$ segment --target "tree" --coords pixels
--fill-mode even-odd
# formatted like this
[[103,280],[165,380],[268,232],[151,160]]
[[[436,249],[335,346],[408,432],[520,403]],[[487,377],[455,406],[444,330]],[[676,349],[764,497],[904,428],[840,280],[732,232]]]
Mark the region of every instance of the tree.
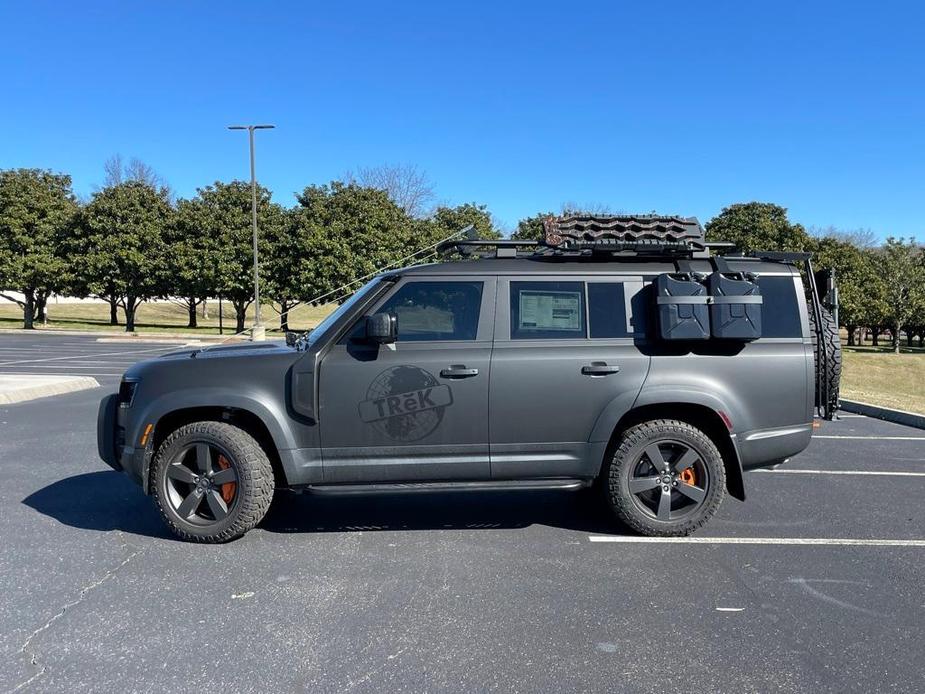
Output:
[[804,251],[811,245],[811,240],[802,225],[792,223],[787,219],[787,209],[771,203],[750,202],[730,205],[706,224],[706,237],[708,241],[725,241],[734,243],[736,247],[744,251]]
[[544,222],[547,218],[558,216],[552,212],[545,212],[519,220],[516,230],[512,233],[511,238],[515,240],[540,240],[545,239],[545,233]]
[[[242,181],[233,181],[229,183],[218,182],[198,190],[195,198],[181,202],[183,227],[189,233],[199,232],[203,246],[193,245],[189,273],[200,272],[202,276],[186,287],[186,293],[195,293],[213,290],[231,302],[236,314],[236,332],[244,332],[247,309],[254,301],[253,245],[250,184]],[[271,201],[271,191],[261,186],[257,186],[258,253],[261,260],[261,278],[265,277],[270,245],[268,240],[279,234],[279,228],[284,222],[284,209]]]
[[301,250],[290,259],[292,270],[292,297],[304,302],[341,300],[358,287],[361,280],[386,268],[409,262],[414,254],[431,243],[433,228],[426,223],[414,220],[382,190],[335,181],[327,185],[306,187],[297,197],[299,203],[293,212],[293,237]]
[[164,268],[165,275],[162,281],[165,291],[172,301],[187,311],[189,328],[196,328],[198,324],[196,308],[205,303],[207,297],[217,295],[217,277],[215,260],[220,250],[217,237],[202,228],[203,221],[202,207],[194,201],[181,199],[178,203],[175,224],[166,230],[165,239],[169,252]]
[[435,198],[433,186],[425,172],[413,164],[386,165],[359,168],[356,173],[348,172],[344,177],[344,184],[355,184],[361,187],[374,188],[386,192],[391,200],[410,217],[421,218],[427,214],[429,206]]
[[823,237],[812,240],[813,264],[818,268],[832,268],[835,272],[836,281],[839,291],[839,318],[841,323],[846,326],[848,334],[848,345],[853,347],[858,326],[865,325],[865,318],[871,315],[871,298],[875,297],[879,290],[871,254],[847,240],[845,234],[831,233]]
[[99,190],[83,210],[70,243],[74,258],[73,290],[80,295],[92,294],[106,298],[122,307],[125,314],[127,332],[134,332],[136,311],[141,302],[163,294],[161,269],[165,261],[164,233],[173,222],[173,211],[165,188],[158,189],[139,181],[129,181]]
[[436,242],[462,230],[468,226],[473,226],[476,237],[482,239],[497,239],[502,236],[495,226],[487,206],[474,203],[468,203],[454,207],[439,206],[429,220],[430,226],[430,234],[432,242]]
[[7,289],[23,293],[23,299],[0,293],[1,296],[18,304],[23,309],[23,327],[33,329],[35,320],[44,318],[47,299],[51,292],[60,288],[68,264],[64,254],[63,240],[71,230],[77,210],[76,200],[72,192],[70,176],[34,169],[0,170],[0,290]]
[[121,155],[117,153],[107,159],[104,165],[105,178],[103,187],[111,187],[132,181],[142,183],[156,189],[166,188],[169,192],[169,187],[165,179],[150,166],[135,156],[126,164]]
[[903,329],[917,314],[925,303],[925,262],[923,262],[923,250],[911,238],[907,241],[889,237],[877,257],[878,265],[878,273],[882,281],[886,308],[885,317],[893,336],[893,349],[897,355],[900,351],[900,334]]

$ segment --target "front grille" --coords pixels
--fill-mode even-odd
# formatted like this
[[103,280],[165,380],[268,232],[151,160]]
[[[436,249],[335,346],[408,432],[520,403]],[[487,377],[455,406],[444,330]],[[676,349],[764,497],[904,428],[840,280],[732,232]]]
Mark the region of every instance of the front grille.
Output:
[[123,380],[120,384],[118,399],[119,404],[124,407],[129,407],[131,406],[137,389],[138,383],[134,381],[127,381]]

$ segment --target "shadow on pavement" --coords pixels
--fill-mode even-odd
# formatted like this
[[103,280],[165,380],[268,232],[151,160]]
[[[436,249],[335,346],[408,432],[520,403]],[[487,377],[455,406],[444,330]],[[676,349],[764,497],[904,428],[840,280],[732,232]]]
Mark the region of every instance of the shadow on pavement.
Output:
[[113,471],[101,471],[77,475],[57,481],[35,492],[23,500],[24,504],[43,514],[71,527],[102,531],[119,530],[128,533],[160,538],[172,537],[160,517],[152,501],[144,496],[139,488],[121,473]]
[[[484,530],[525,528],[535,524],[589,533],[615,533],[626,532],[591,490],[575,491],[483,491],[392,493],[382,492],[352,495],[311,493],[298,494],[279,490],[267,515],[259,527],[269,532],[286,533],[462,529]],[[172,538],[151,500],[143,496],[139,488],[122,474],[114,471],[101,471],[73,476],[53,483],[28,496],[22,503],[70,527],[102,531],[119,530],[128,533],[159,538]]]
[[394,493],[384,492],[350,495],[311,493],[300,494],[277,493],[269,512],[260,527],[268,532],[328,532],[466,529],[514,529],[540,525],[593,533],[618,533],[626,531],[610,514],[599,497],[590,490],[574,491],[533,491],[478,491]]

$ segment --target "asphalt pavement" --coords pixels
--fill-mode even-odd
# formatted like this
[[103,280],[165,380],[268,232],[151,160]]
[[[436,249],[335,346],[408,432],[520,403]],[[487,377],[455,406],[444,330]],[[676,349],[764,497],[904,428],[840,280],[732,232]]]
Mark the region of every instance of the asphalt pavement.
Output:
[[237,542],[222,546],[196,546],[171,539],[149,499],[123,475],[109,470],[97,457],[94,430],[97,401],[115,388],[126,365],[177,346],[98,343],[92,338],[0,335],[0,373],[64,373],[94,376],[103,387],[0,408],[0,689],[12,691],[117,691],[496,692],[611,691],[648,692],[827,692],[922,691],[925,664],[925,432],[854,415],[822,426],[809,449],[780,469],[747,476],[748,502],[727,499],[717,517],[692,541],[664,543],[637,538],[612,522],[589,492],[448,493],[335,497],[278,493],[265,523]]

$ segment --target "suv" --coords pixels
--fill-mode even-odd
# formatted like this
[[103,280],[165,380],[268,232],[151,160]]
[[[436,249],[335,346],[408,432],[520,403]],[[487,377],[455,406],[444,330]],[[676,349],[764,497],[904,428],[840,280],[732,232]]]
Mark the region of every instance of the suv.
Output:
[[705,524],[727,494],[745,500],[743,471],[778,464],[805,449],[811,440],[815,403],[829,419],[837,402],[838,336],[821,301],[807,254],[712,254],[703,232],[696,219],[668,217],[568,217],[548,220],[543,242],[448,240],[439,250],[462,258],[383,273],[366,284],[308,334],[286,343],[255,343],[179,351],[136,364],[126,372],[117,394],[103,398],[98,419],[98,448],[105,463],[130,475],[156,502],[171,531],[187,541],[222,542],[241,536],[263,519],[276,488],[421,489],[456,487],[484,489],[597,487],[620,520],[641,534],[685,536]]

